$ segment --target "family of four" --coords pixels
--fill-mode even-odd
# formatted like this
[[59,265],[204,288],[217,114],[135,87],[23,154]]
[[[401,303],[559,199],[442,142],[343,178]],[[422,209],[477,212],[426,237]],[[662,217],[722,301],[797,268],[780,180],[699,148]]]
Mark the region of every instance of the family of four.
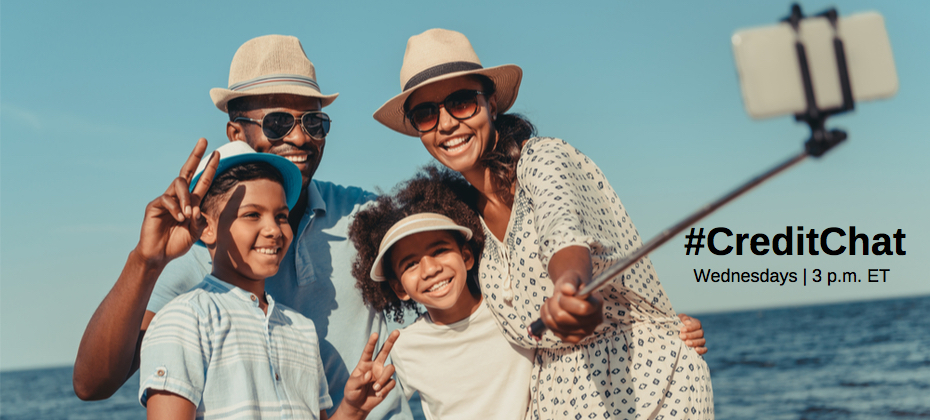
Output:
[[[129,256],[120,277],[88,323],[75,361],[74,388],[81,399],[107,399],[139,368],[141,401],[151,418],[413,418],[407,400],[418,391],[427,419],[713,418],[712,391],[700,322],[674,311],[647,257],[595,294],[578,296],[579,287],[641,245],[637,231],[604,174],[589,158],[560,139],[536,137],[534,126],[521,115],[505,113],[517,98],[523,71],[514,64],[484,68],[464,34],[435,28],[409,39],[401,71],[401,92],[375,111],[374,118],[395,131],[418,138],[438,163],[383,196],[314,179],[332,120],[320,110],[338,97],[321,93],[313,68],[297,38],[270,34],[242,44],[232,60],[228,88],[210,90],[215,105],[230,116],[225,130],[230,141],[205,158],[206,141],[201,139],[166,192],[147,205],[139,243]],[[549,330],[536,338],[526,328],[539,317]],[[407,311],[421,315],[398,333],[388,321],[403,323]]]

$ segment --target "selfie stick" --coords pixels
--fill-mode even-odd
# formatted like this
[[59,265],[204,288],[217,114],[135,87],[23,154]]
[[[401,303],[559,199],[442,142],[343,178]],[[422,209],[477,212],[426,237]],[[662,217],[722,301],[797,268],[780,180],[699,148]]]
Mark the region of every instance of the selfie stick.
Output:
[[[807,106],[805,112],[795,115],[796,121],[803,121],[810,126],[812,135],[805,143],[804,150],[738,187],[712,203],[708,204],[670,228],[665,230],[619,262],[609,267],[578,291],[575,295],[583,297],[602,288],[611,280],[638,262],[644,257],[676,235],[721,207],[767,180],[802,161],[809,156],[819,157],[848,137],[843,130],[826,130],[824,126],[827,117],[854,109],[854,105],[843,44],[836,31],[837,13],[835,9],[830,9],[818,15],[828,19],[833,29],[834,36],[833,42],[844,104],[837,108],[822,110],[817,107],[805,49],[799,38],[795,43]],[[782,20],[791,25],[796,34],[803,16],[799,4],[794,4],[788,17]],[[539,341],[547,327],[541,319],[537,319],[528,328],[530,335]]]

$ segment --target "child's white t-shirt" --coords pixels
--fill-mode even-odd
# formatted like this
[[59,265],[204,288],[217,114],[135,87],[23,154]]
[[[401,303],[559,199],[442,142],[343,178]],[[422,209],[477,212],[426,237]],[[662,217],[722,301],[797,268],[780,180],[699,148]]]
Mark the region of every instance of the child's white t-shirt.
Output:
[[424,413],[427,419],[523,419],[528,405],[534,350],[514,346],[505,339],[490,311],[483,302],[478,309],[467,318],[449,325],[439,325],[432,322],[428,314],[422,316],[409,326],[403,329],[391,353],[398,379],[408,399],[416,392],[420,393]]

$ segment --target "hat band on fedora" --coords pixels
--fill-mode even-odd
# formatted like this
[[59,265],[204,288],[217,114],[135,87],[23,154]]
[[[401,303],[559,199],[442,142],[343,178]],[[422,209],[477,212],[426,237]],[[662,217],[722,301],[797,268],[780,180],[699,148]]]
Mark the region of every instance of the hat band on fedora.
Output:
[[472,62],[459,61],[455,62],[444,63],[424,70],[410,78],[405,85],[403,90],[406,91],[418,85],[423,82],[432,78],[455,72],[483,69],[482,65]]
[[315,80],[311,78],[292,74],[275,74],[273,75],[267,75],[241,82],[230,86],[228,90],[237,91],[245,91],[256,88],[261,87],[279,85],[294,85],[308,87],[320,93],[319,86]]

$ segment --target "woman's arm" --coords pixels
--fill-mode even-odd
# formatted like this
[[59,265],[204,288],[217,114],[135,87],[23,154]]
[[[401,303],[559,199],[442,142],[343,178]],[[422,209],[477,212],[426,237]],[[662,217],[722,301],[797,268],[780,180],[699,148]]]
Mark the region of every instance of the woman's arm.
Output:
[[[549,276],[555,284],[554,294],[541,309],[542,319],[553,332],[565,341],[576,342],[595,329],[602,318],[590,313],[591,305],[601,305],[597,295],[586,304],[574,294],[580,286],[590,280],[593,272],[615,262],[611,260],[592,260],[591,250],[605,250],[615,246],[635,249],[638,243],[635,230],[630,223],[626,234],[600,227],[610,223],[627,223],[628,217],[602,172],[582,154],[560,139],[539,139],[525,146],[518,175],[519,185],[532,197],[535,208],[536,226],[542,240],[540,251],[545,264],[548,255]],[[682,314],[680,338],[700,354],[706,353],[700,321]],[[655,293],[650,297],[650,290],[641,290],[630,294],[638,302],[647,305],[655,304]],[[656,310],[671,312],[673,308],[659,304]],[[604,204],[610,209],[604,214]]]
[[551,258],[548,266],[549,274],[555,285],[553,296],[546,300],[540,311],[541,319],[554,334],[565,342],[577,343],[592,333],[603,320],[602,309],[603,303],[598,294],[593,294],[587,297],[574,295],[577,291],[591,280],[592,274],[592,263],[589,249],[584,246],[568,246],[556,252]]
[[147,419],[151,420],[156,419],[165,419],[169,420],[182,419],[194,419],[196,414],[196,408],[192,402],[176,394],[170,392],[158,390],[152,390],[147,405]]
[[[590,254],[587,248],[579,246],[563,248],[553,256],[549,265],[550,277],[555,280],[555,293],[541,309],[541,317],[549,329],[565,342],[576,343],[593,332],[602,320],[601,311],[602,302],[597,294],[587,299],[581,299],[573,294],[591,279],[591,269]],[[700,320],[684,314],[678,314],[682,326],[679,336],[688,347],[693,347],[698,354],[702,355],[707,353],[706,341]]]

